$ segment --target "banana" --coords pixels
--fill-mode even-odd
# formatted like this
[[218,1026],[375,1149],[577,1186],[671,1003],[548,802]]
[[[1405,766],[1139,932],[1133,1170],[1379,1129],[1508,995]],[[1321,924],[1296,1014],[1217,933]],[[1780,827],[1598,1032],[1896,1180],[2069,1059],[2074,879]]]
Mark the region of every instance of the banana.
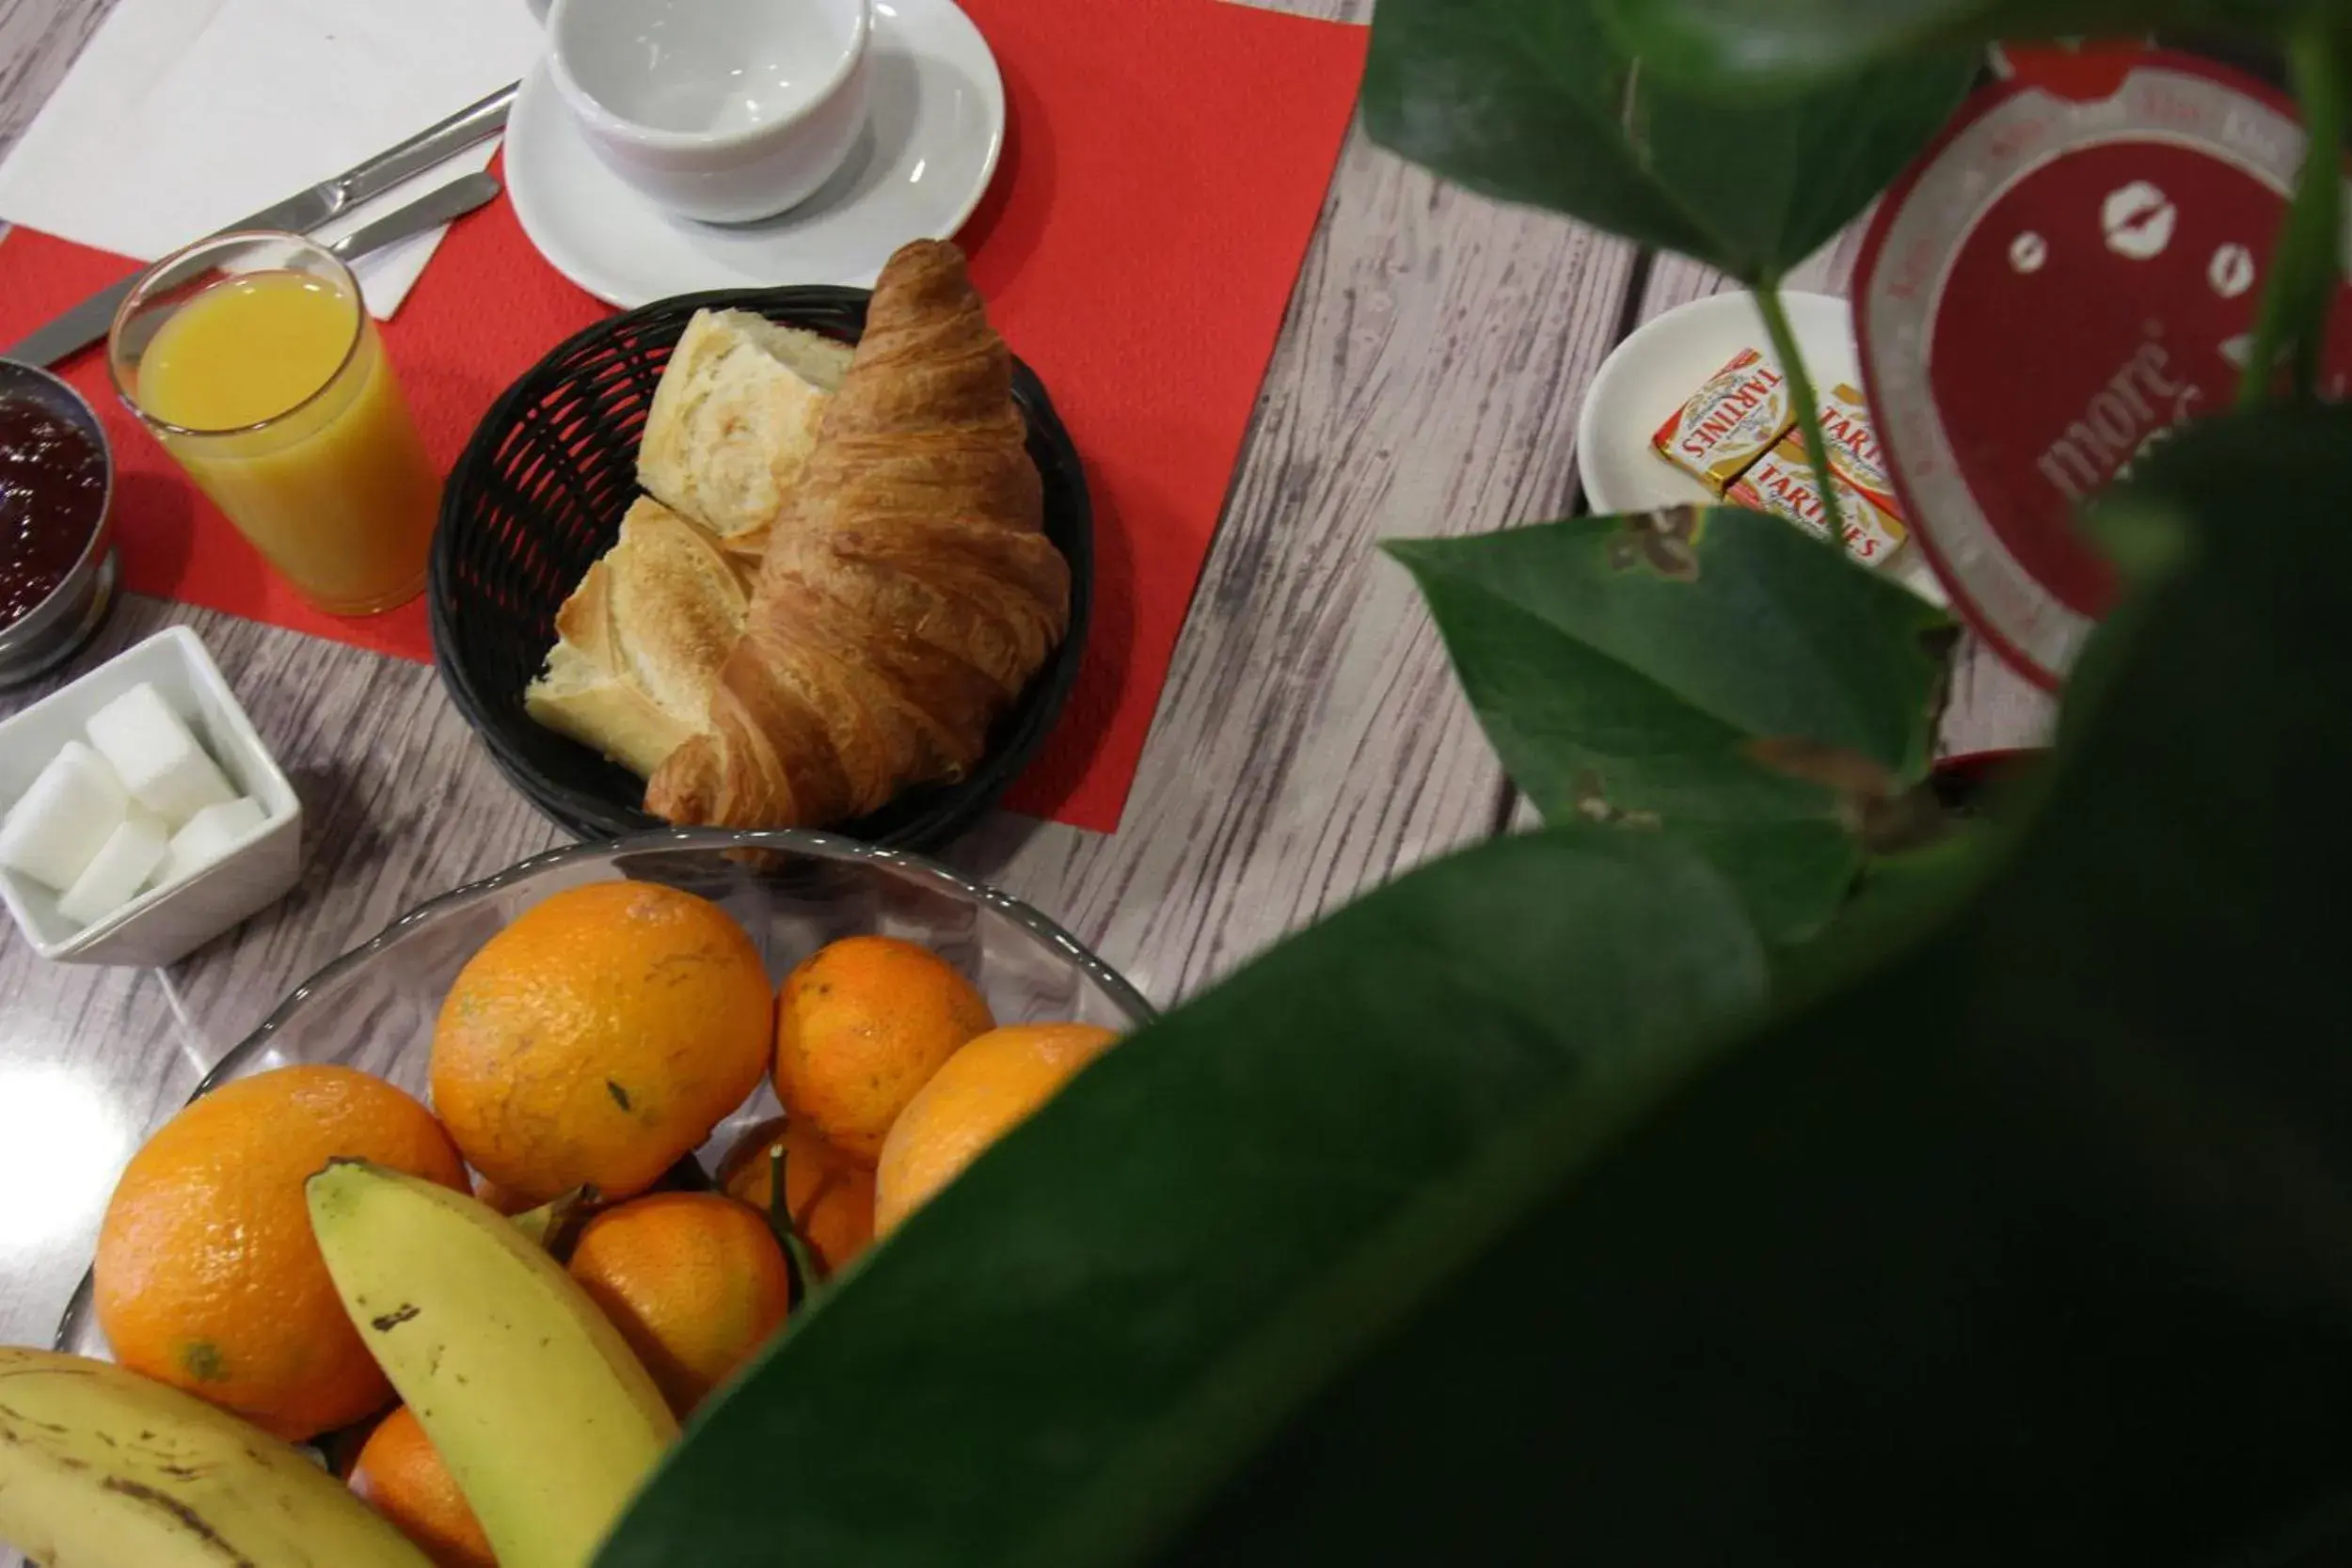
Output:
[[425,1556],[308,1457],[257,1428],[182,1392],[105,1362],[42,1350],[0,1347],[0,1539],[47,1568],[432,1568]]
[[342,1303],[379,1364],[417,1417],[480,1520],[502,1568],[583,1568],[679,1430],[654,1383],[621,1337],[566,1273],[511,1222],[465,1194],[365,1162],[336,1161],[307,1182],[312,1227]]
[[599,1191],[593,1183],[576,1187],[535,1208],[511,1216],[511,1221],[526,1237],[562,1262],[567,1260],[580,1232],[599,1202]]

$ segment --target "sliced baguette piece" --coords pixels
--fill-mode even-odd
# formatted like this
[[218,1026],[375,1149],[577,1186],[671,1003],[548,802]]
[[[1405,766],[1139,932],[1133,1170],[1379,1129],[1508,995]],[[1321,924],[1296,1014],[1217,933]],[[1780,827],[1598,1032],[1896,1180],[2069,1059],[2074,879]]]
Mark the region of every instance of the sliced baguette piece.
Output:
[[707,723],[709,696],[720,666],[744,628],[748,605],[748,572],[715,537],[657,501],[641,498],[625,516],[617,542],[589,571],[557,614],[558,638],[541,676],[525,690],[525,709],[535,721],[599,751],[642,777],[649,776],[673,749]]
[[747,311],[697,310],[670,357],[659,383],[640,449],[640,484],[675,512],[699,524],[735,552],[756,561],[790,488],[815,444],[824,402],[845,374],[853,352],[851,346]]

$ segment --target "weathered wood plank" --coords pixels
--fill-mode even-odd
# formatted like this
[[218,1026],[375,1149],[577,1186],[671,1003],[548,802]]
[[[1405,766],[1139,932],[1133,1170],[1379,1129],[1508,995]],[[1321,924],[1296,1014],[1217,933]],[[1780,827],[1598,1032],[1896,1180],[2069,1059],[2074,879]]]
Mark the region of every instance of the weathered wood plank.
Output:
[[105,14],[109,0],[0,0],[0,153],[6,153],[29,124]]
[[1231,502],[1207,566],[1121,831],[1106,838],[1004,820],[980,830],[958,855],[1053,911],[1156,997],[1184,995],[1306,921],[1411,863],[1493,831],[1504,785],[1405,573],[1375,552],[1382,536],[1469,533],[1559,515],[1574,498],[1573,410],[1615,330],[1631,248],[1566,222],[1451,189],[1355,135],[1343,156],[1319,239],[1306,263]]
[[1275,9],[1334,21],[1367,24],[1372,20],[1375,0],[1234,0],[1234,3],[1256,5],[1270,9]]
[[[92,1159],[82,1149],[50,1150],[57,1170],[31,1190],[0,1177],[0,1338],[43,1338],[84,1265],[112,1177],[139,1134],[182,1101],[205,1070],[303,979],[418,902],[555,844],[562,836],[503,782],[440,691],[433,670],[216,613],[132,596],[60,679],[0,699],[8,712],[167,624],[197,628],[304,802],[304,876],[292,895],[167,972],[46,963],[10,928],[0,939],[0,1148],[45,1148],[43,1108],[102,1129],[113,1160]],[[14,1175],[10,1155],[0,1152],[0,1171]]]

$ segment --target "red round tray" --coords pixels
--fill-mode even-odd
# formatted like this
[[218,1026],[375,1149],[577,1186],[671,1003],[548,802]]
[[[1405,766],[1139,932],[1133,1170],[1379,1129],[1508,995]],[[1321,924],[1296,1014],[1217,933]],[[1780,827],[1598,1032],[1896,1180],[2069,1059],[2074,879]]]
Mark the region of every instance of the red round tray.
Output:
[[[2088,56],[2059,70],[2045,62],[1976,96],[1878,207],[1859,262],[1852,298],[1866,388],[1906,514],[1963,616],[2018,669],[2054,688],[2116,593],[2111,569],[2074,529],[2075,509],[2185,421],[2230,406],[2249,348],[2261,282],[2306,140],[2289,104],[2265,84],[2193,55],[2148,52]],[[2352,310],[2337,309],[2325,359],[2324,392],[2340,395],[2352,366]]]

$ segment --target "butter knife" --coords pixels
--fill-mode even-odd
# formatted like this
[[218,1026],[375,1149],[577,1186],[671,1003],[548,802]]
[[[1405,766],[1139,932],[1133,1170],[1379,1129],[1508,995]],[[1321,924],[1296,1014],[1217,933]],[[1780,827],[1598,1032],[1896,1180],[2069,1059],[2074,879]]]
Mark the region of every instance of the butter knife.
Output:
[[346,264],[475,211],[497,196],[501,188],[497,179],[485,173],[469,173],[441,185],[423,196],[324,247]]
[[[511,84],[405,141],[340,174],[229,225],[221,233],[246,230],[277,230],[307,234],[334,217],[497,134],[503,127],[517,87]],[[106,336],[116,310],[139,275],[135,273],[100,291],[41,326],[0,355],[26,364],[49,366]],[[492,181],[488,192],[467,205],[366,246],[369,250],[445,221],[487,200],[499,188]],[[360,232],[385,229],[466,182],[460,180]]]

